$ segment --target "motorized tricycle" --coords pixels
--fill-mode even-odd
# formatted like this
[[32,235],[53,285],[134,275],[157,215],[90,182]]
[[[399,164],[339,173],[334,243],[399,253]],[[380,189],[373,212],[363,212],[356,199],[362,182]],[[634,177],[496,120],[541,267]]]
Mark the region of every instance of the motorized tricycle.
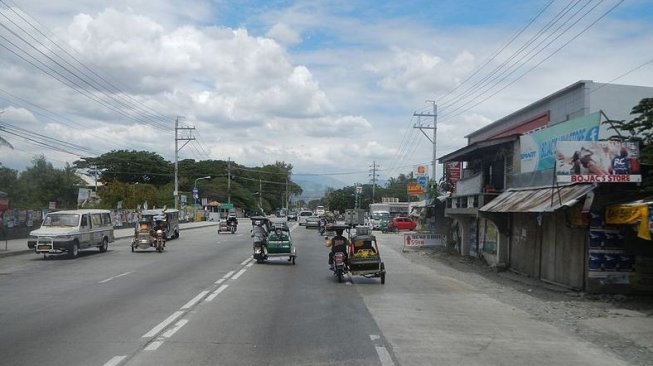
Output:
[[234,220],[229,218],[225,218],[227,219],[220,219],[218,226],[218,234],[222,233],[223,232],[228,232],[234,235],[237,230],[237,221]]
[[296,249],[293,244],[289,229],[285,222],[273,224],[265,217],[252,217],[253,228],[252,229],[252,237],[254,238],[253,249],[253,257],[258,263],[262,263],[272,257],[288,257],[288,261],[294,265],[296,262]]
[[[349,237],[349,244],[347,248],[347,253],[337,252],[333,254],[333,265],[331,269],[338,282],[342,282],[345,274],[358,275],[368,278],[380,278],[382,284],[385,284],[386,273],[385,266],[380,257],[380,253],[375,236],[370,234],[368,227],[357,227],[355,235],[351,236],[351,226],[347,226],[346,230]],[[340,226],[331,226],[333,230],[345,228]],[[328,241],[328,236],[324,238]]]
[[162,229],[154,230],[152,221],[148,218],[141,218],[136,227],[134,237],[131,244],[131,250],[133,253],[136,249],[143,250],[151,248],[155,248],[159,253],[163,252],[165,245],[165,234]]

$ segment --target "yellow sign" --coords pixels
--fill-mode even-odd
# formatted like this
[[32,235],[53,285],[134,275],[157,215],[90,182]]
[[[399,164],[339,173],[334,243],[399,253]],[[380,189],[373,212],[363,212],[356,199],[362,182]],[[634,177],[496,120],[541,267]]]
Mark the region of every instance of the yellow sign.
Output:
[[607,224],[639,224],[638,233],[638,237],[648,240],[651,240],[651,236],[648,227],[648,204],[624,204],[622,205],[614,205],[606,207],[605,218]]
[[424,194],[424,188],[419,184],[414,182],[410,182],[408,183],[407,184],[407,194],[410,196],[418,196]]
[[423,165],[420,165],[415,168],[416,175],[419,176],[424,176],[426,175],[428,170],[427,166]]

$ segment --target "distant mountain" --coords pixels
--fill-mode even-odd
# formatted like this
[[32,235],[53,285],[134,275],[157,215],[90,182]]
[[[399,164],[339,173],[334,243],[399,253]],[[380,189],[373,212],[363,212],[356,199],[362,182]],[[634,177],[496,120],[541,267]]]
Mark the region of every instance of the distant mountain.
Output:
[[327,188],[339,189],[345,187],[347,184],[331,177],[325,176],[302,176],[298,178],[293,178],[293,181],[301,187],[303,191],[303,194],[297,198],[308,202],[311,200],[318,199],[323,197]]

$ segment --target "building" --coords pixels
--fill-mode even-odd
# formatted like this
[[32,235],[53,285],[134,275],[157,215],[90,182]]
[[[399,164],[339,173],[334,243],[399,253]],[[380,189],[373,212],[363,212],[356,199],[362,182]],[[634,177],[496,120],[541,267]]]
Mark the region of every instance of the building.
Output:
[[[445,215],[453,219],[457,245],[461,254],[483,257],[490,265],[509,268],[514,271],[574,289],[587,289],[592,276],[589,276],[589,224],[570,224],[570,219],[580,221],[583,212],[613,202],[605,199],[612,190],[599,184],[562,184],[556,182],[556,142],[568,140],[604,140],[615,134],[609,129],[611,120],[631,119],[630,111],[641,99],[653,96],[653,88],[645,87],[598,83],[582,80],[543,98],[468,135],[468,145],[458,150],[439,158],[439,163],[464,162],[463,172],[451,197],[446,202]],[[636,195],[633,183],[618,185],[623,197],[632,197]]]

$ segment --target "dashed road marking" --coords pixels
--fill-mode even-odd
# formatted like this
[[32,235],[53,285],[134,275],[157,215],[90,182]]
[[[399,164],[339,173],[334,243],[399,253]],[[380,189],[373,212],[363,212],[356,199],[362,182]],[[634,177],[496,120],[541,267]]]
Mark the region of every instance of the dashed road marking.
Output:
[[183,319],[181,320],[175,324],[175,327],[169,330],[163,334],[163,337],[168,338],[172,337],[172,335],[173,335],[187,323],[188,323],[188,320],[187,319]]
[[251,262],[247,264],[246,267],[248,268],[253,266],[254,262]]
[[105,283],[111,281],[111,280],[119,278],[130,274],[134,272],[131,271],[129,272],[127,272],[114,276],[98,282],[101,283]]
[[102,366],[116,366],[120,364],[127,356],[123,355],[124,356],[115,356]]
[[144,349],[144,350],[149,351],[154,351],[158,349],[164,342],[162,338],[160,338],[148,344]]
[[229,286],[227,285],[222,285],[215,291],[205,299],[206,302],[210,302],[216,297]]
[[252,259],[253,258],[249,257],[240,264],[242,266],[246,265],[248,262],[252,260]]
[[382,343],[383,343],[381,339],[380,335],[370,335],[370,338],[374,346],[382,366],[394,366],[395,364],[390,354],[386,348]]
[[184,312],[182,311],[177,311],[174,313],[162,322],[153,328],[148,332],[144,335],[143,334],[142,338],[147,338],[152,337],[159,333],[159,332],[170,324],[178,318],[184,314]]
[[246,268],[244,268],[242,269],[235,274],[231,279],[232,280],[237,280],[246,270]]
[[180,308],[181,310],[188,309],[195,305],[198,302],[205,296],[210,292],[206,290],[198,294],[198,295],[183,306]]

